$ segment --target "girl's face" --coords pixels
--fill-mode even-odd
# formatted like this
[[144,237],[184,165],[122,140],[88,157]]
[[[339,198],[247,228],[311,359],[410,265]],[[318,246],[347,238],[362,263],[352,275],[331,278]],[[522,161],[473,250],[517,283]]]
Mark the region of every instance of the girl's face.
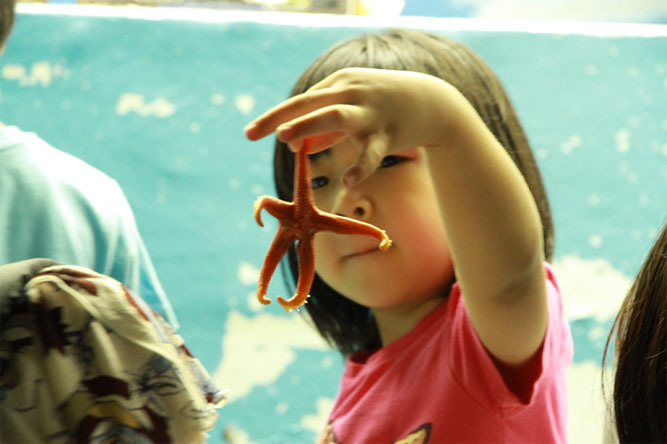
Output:
[[316,272],[332,288],[349,299],[372,309],[383,309],[419,303],[435,297],[442,297],[442,292],[453,277],[453,265],[434,187],[428,167],[425,150],[419,147],[399,152],[384,158],[379,168],[369,178],[353,187],[347,187],[342,180],[343,173],[358,158],[358,149],[347,139],[331,148],[311,157],[312,180],[316,205],[322,210],[370,223],[386,231],[394,244],[386,251],[379,251],[377,239],[355,235],[341,235],[330,232],[320,232],[315,235]]

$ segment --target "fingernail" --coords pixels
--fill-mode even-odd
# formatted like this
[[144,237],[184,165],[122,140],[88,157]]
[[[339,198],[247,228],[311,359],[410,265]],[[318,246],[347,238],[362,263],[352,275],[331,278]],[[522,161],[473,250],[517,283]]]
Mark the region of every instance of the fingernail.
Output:
[[245,125],[244,131],[247,136],[248,134],[248,133],[253,131],[257,126],[255,123],[251,123],[246,126]]
[[359,176],[357,172],[353,171],[354,172],[349,172],[345,174],[344,181],[347,186],[352,186],[356,184],[359,180]]
[[292,128],[292,127],[288,125],[284,125],[277,128],[276,132],[278,136],[281,140],[285,141],[285,139],[289,139]]

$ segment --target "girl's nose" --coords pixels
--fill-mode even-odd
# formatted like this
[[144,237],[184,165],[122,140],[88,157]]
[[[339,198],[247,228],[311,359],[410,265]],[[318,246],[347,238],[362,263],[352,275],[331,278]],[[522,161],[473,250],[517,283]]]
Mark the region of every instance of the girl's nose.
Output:
[[333,212],[339,215],[363,221],[368,220],[372,214],[372,204],[369,198],[359,191],[357,187],[353,189],[344,186],[340,192]]

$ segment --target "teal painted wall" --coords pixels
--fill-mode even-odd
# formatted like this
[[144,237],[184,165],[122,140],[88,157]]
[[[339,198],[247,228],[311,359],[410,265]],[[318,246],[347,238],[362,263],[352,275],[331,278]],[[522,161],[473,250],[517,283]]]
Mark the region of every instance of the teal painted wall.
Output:
[[[257,273],[277,225],[267,214],[265,230],[258,228],[251,214],[256,196],[274,193],[271,178],[272,141],[246,142],[242,129],[253,117],[285,98],[297,77],[320,52],[339,40],[376,27],[376,21],[355,21],[355,26],[306,27],[302,17],[290,23],[253,20],[251,13],[230,21],[219,15],[200,20],[151,20],[151,10],[142,10],[140,18],[98,16],[99,8],[90,16],[44,14],[33,8],[18,15],[17,25],[0,62],[0,121],[33,131],[58,148],[77,155],[116,179],[125,191],[159,275],[181,323],[180,332],[192,351],[215,376],[220,387],[230,388],[231,403],[223,409],[209,442],[220,443],[225,428],[235,443],[313,442],[336,392],[342,361],[336,354],[326,349],[298,315],[286,315],[278,304],[260,308],[253,300]],[[575,362],[571,368],[573,416],[570,427],[572,442],[585,442],[600,431],[599,394],[595,392],[596,374],[610,321],[667,213],[667,32],[651,37],[451,30],[447,22],[428,21],[428,29],[458,39],[478,51],[496,70],[511,95],[539,160],[553,208],[557,235],[556,266],[575,340]],[[268,296],[286,295],[281,276],[275,276]]]

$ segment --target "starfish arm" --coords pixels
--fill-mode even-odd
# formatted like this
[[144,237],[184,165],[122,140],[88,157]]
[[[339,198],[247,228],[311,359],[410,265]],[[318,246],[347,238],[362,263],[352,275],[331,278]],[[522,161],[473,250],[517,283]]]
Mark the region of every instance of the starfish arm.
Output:
[[283,227],[279,226],[278,230],[268,251],[261,269],[258,283],[257,296],[259,302],[265,305],[270,304],[270,300],[266,296],[268,286],[272,276],[280,261],[287,251],[295,239],[295,236],[291,230],[287,230]]
[[310,162],[308,159],[307,151],[309,150],[310,140],[306,139],[303,147],[299,152],[295,153],[294,195],[293,201],[295,205],[295,212],[298,216],[302,214],[311,212],[314,207],[312,186],[311,181]]
[[356,235],[363,235],[373,237],[380,240],[379,249],[385,251],[391,246],[392,242],[384,230],[379,229],[373,225],[357,220],[319,211],[313,215],[313,223],[318,231],[322,230],[331,231],[339,234]]
[[271,196],[262,196],[257,198],[254,204],[254,216],[259,226],[264,227],[263,223],[261,219],[261,213],[262,209],[266,209],[271,215],[282,221],[288,218],[293,210],[294,203],[283,201]]
[[288,300],[278,296],[278,302],[289,312],[305,303],[314,279],[315,269],[315,265],[313,241],[313,236],[309,235],[298,241],[297,248],[299,263],[299,276],[296,290],[294,295]]

